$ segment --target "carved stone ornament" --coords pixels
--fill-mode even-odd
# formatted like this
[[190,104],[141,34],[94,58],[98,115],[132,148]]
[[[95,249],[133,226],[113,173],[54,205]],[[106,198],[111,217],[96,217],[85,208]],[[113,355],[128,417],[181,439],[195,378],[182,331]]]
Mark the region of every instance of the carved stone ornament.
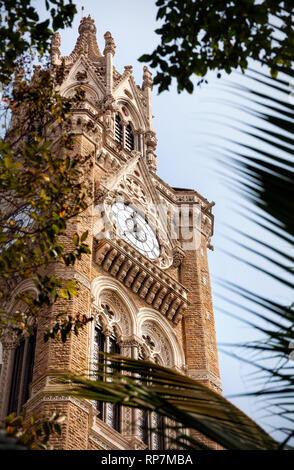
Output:
[[11,328],[7,328],[1,339],[1,343],[2,343],[4,349],[10,350],[15,348],[18,344],[20,342],[21,336],[17,334],[17,332]]
[[157,141],[156,137],[155,132],[151,131],[148,131],[145,135],[145,142],[147,147],[146,152],[147,167],[154,173],[156,172],[157,165],[156,160],[155,150],[157,145]]
[[147,347],[150,352],[150,360],[163,365],[168,366],[172,366],[174,361],[172,351],[167,338],[162,333],[159,329],[157,324],[153,321],[147,320],[142,325],[141,329],[142,333],[142,337]]
[[177,246],[173,248],[173,261],[172,268],[178,268],[181,264],[182,261],[185,256],[185,252],[178,246]]
[[99,300],[100,305],[98,309],[100,313],[101,319],[103,316],[103,323],[105,328],[107,324],[108,328],[112,329],[116,326],[116,331],[125,337],[131,335],[131,321],[129,316],[127,313],[127,308],[119,297],[111,290],[107,288],[101,292]]
[[80,81],[81,82],[87,79],[87,72],[85,71],[79,71],[78,73],[77,71],[76,77],[75,77],[77,81]]
[[152,350],[155,348],[155,344],[154,342],[149,335],[142,335],[142,337],[149,348]]
[[140,182],[135,178],[131,175],[127,175],[124,180],[128,191],[131,197],[135,196],[139,202],[143,204],[148,204],[146,203],[150,202],[150,198]]

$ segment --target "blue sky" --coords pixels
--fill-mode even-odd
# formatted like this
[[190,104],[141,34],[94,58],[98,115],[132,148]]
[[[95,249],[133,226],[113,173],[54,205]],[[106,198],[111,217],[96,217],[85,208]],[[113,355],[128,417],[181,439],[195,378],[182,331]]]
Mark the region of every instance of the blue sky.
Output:
[[[216,204],[213,210],[215,217],[215,234],[212,240],[215,250],[209,253],[209,259],[212,282],[217,336],[218,343],[247,342],[257,337],[251,328],[224,314],[222,310],[227,310],[235,314],[244,315],[243,311],[221,298],[219,294],[228,295],[217,284],[217,278],[225,279],[257,292],[271,292],[272,297],[281,299],[290,305],[291,301],[288,292],[281,290],[279,286],[259,272],[249,268],[225,254],[223,250],[237,254],[259,264],[259,259],[232,244],[227,237],[234,235],[225,225],[229,224],[254,236],[271,241],[261,230],[238,215],[235,210],[243,200],[228,188],[220,174],[225,169],[217,159],[222,160],[221,148],[225,143],[224,138],[240,140],[240,134],[228,125],[235,120],[248,118],[241,110],[237,111],[223,102],[234,99],[231,95],[230,84],[225,92],[222,87],[229,80],[239,82],[245,79],[236,74],[230,77],[219,80],[211,73],[208,78],[210,83],[194,90],[193,96],[186,93],[177,94],[175,86],[158,96],[156,88],[153,92],[153,105],[154,125],[158,141],[157,151],[158,175],[171,186],[194,188],[210,201],[214,200]],[[62,55],[68,55],[73,49],[78,33],[78,27],[81,17],[81,5],[85,6],[85,15],[90,14],[96,23],[98,43],[102,52],[104,47],[104,33],[110,30],[117,46],[114,61],[115,66],[121,73],[125,65],[133,65],[133,72],[137,84],[141,84],[143,65],[136,60],[144,53],[150,53],[157,44],[158,38],[154,31],[158,25],[155,20],[157,10],[154,1],[112,0],[106,2],[91,0],[85,1],[75,0],[79,10],[72,28],[62,32]],[[224,396],[247,392],[251,388],[248,375],[250,371],[248,367],[220,352],[219,357]],[[273,422],[263,420],[254,398],[233,398],[233,402],[269,430]],[[242,108],[242,99],[238,102]]]

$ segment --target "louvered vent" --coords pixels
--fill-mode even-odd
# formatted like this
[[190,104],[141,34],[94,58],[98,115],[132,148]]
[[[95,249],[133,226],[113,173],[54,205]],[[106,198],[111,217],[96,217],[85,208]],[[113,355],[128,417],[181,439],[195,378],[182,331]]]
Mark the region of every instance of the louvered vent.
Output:
[[119,115],[116,115],[115,120],[115,140],[121,144],[122,146],[123,142],[123,128],[121,123],[121,119]]
[[129,125],[128,125],[125,130],[125,146],[127,150],[132,151],[134,148],[134,138],[131,126]]

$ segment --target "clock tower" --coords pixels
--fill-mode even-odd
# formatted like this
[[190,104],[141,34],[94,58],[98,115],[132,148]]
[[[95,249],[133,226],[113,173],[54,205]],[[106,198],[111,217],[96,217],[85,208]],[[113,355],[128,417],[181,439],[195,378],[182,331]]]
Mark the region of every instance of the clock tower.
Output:
[[[54,36],[51,47],[51,71],[56,77],[63,73],[63,80],[58,86],[61,94],[70,98],[79,87],[84,91],[84,99],[72,112],[72,117],[64,124],[64,132],[73,132],[76,137],[76,150],[81,156],[81,172],[89,194],[89,207],[79,219],[70,223],[68,231],[68,244],[75,232],[82,233],[87,230],[91,254],[86,255],[71,268],[58,265],[54,271],[57,276],[76,279],[80,296],[71,300],[69,310],[72,315],[81,313],[94,318],[77,336],[71,334],[65,344],[50,340],[44,344],[43,334],[49,323],[44,317],[38,321],[35,345],[24,344],[21,351],[18,343],[3,339],[3,365],[1,375],[1,415],[6,416],[9,409],[18,412],[24,406],[28,414],[35,413],[41,415],[59,411],[67,417],[61,436],[52,440],[55,449],[163,449],[166,445],[158,434],[146,432],[142,412],[105,403],[96,405],[89,401],[50,394],[50,371],[57,368],[81,372],[92,368],[99,350],[119,353],[132,358],[144,358],[175,369],[204,383],[215,390],[220,391],[220,381],[207,253],[207,249],[212,249],[210,240],[213,233],[212,204],[195,190],[171,187],[156,174],[156,137],[152,121],[152,76],[147,67],[143,67],[143,79],[140,85],[135,84],[131,66],[125,66],[122,73],[116,70],[113,61],[116,46],[110,32],[105,32],[105,46],[102,54],[96,40],[96,28],[92,18],[84,17],[81,21],[76,45],[69,56],[61,57],[59,33]],[[158,430],[163,423],[155,414],[147,417]],[[35,288],[26,281],[13,292],[12,297],[23,290]],[[16,388],[14,371],[21,358],[22,367]],[[16,396],[23,393],[26,378],[28,391],[24,405]],[[32,374],[24,371],[27,357],[31,358]],[[61,302],[55,304],[53,314],[64,308]]]

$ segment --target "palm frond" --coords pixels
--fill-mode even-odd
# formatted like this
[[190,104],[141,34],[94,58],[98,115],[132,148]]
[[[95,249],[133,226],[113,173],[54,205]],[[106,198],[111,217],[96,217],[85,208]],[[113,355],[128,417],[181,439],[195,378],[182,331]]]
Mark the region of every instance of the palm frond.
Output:
[[[227,171],[226,178],[231,188],[244,198],[247,204],[242,206],[246,212],[237,211],[258,228],[260,238],[232,227],[233,231],[238,234],[238,240],[234,237],[231,241],[255,257],[253,262],[231,253],[229,255],[247,264],[249,268],[257,269],[285,288],[293,288],[293,258],[290,254],[294,237],[294,213],[293,209],[294,193],[293,161],[294,141],[293,137],[294,123],[294,107],[289,98],[290,93],[289,84],[293,71],[284,70],[283,78],[275,79],[266,74],[251,69],[247,77],[254,85],[231,84],[230,95],[248,101],[244,106],[231,101],[229,106],[245,112],[245,120],[235,120],[232,126],[240,132],[240,142],[236,139],[227,139],[227,144],[222,150],[223,166]],[[254,376],[255,386],[250,394],[262,398],[264,407],[274,416],[286,421],[285,426],[280,423],[279,430],[286,435],[283,444],[288,443],[293,435],[294,413],[293,387],[294,383],[294,364],[289,361],[290,345],[294,340],[294,315],[291,306],[281,304],[279,300],[271,299],[270,294],[264,295],[247,290],[231,282],[220,280],[218,284],[229,292],[227,300],[230,305],[226,313],[245,322],[262,334],[262,339],[239,345],[242,349],[242,354],[229,354],[254,367],[259,373]],[[230,312],[234,306],[243,311],[242,315]],[[244,350],[256,354],[251,358],[244,356]],[[261,229],[272,238],[263,239]],[[231,294],[237,295],[238,301],[232,301]],[[267,270],[261,261],[267,262]],[[239,236],[245,239],[244,243],[240,241]],[[232,174],[235,176],[232,183]],[[282,272],[283,276],[277,273]]]
[[178,446],[186,448],[210,448],[195,432],[200,433],[226,449],[239,450],[250,450],[273,449],[277,448],[277,443],[250,418],[222,396],[201,383],[174,370],[146,361],[132,359],[117,355],[101,353],[107,360],[107,366],[103,372],[93,374],[93,378],[83,377],[73,374],[67,374],[54,373],[59,379],[59,385],[51,385],[49,393],[68,395],[94,401],[105,401],[148,411],[153,411],[177,423],[181,430],[189,429],[190,433],[183,432],[178,434],[175,440]]

